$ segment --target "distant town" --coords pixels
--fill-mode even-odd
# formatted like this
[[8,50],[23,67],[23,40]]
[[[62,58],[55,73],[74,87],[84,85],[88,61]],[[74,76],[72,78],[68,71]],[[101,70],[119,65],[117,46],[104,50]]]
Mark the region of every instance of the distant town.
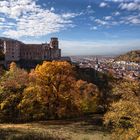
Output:
[[102,56],[74,56],[72,57],[71,58],[73,63],[77,64],[80,68],[92,68],[99,72],[106,73],[106,74],[110,74],[115,77],[118,78],[122,78],[132,80],[140,80],[140,63],[133,62],[121,61],[116,61],[114,57]]

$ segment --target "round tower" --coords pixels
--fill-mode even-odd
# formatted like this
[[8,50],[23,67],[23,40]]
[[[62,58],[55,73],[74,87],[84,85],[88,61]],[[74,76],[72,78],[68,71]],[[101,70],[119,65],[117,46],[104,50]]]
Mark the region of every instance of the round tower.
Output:
[[58,49],[59,45],[59,43],[58,38],[54,37],[52,37],[50,43],[50,47],[53,48]]

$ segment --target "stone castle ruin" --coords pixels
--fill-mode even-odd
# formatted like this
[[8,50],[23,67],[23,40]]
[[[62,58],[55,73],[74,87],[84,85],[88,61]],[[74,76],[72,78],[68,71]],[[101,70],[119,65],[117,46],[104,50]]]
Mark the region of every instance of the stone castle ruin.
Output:
[[14,61],[15,62],[23,62],[23,61],[27,63],[30,61],[30,62],[50,60],[50,61],[55,60],[60,60],[61,58],[61,49],[59,49],[59,43],[58,38],[52,37],[49,43],[39,44],[25,44],[22,42],[17,40],[6,38],[0,38],[0,50],[2,50],[5,56],[5,60],[4,60],[6,64],[8,64]]

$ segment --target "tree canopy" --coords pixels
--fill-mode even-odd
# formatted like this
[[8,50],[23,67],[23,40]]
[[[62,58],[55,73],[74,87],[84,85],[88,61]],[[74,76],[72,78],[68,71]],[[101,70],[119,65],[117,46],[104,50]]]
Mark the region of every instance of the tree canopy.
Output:
[[105,124],[109,126],[112,126],[113,138],[117,140],[123,140],[121,139],[132,140],[137,139],[140,135],[140,82],[138,81],[123,81],[120,83],[115,85],[112,92],[115,97],[113,101],[110,105],[110,107],[108,111],[105,115],[104,120],[105,118]]
[[45,62],[41,65],[38,65],[35,69],[28,73],[24,70],[17,67],[15,63],[11,63],[9,71],[6,71],[4,75],[1,77],[0,86],[0,107],[1,105],[0,114],[0,120],[7,120],[12,118],[14,120],[16,119],[25,121],[36,120],[53,119],[67,117],[71,117],[79,115],[82,113],[92,111],[92,112],[96,111],[97,106],[98,102],[98,96],[99,92],[96,86],[91,83],[88,83],[84,81],[76,79],[75,72],[72,65],[67,62],[58,62],[55,61],[51,62]]

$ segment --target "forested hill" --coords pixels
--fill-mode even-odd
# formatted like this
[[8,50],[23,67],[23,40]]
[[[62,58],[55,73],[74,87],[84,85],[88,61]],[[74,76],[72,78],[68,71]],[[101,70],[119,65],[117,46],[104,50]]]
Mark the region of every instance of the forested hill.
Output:
[[117,59],[114,60],[119,61],[127,61],[140,63],[140,50],[135,50],[137,51],[131,51],[125,54],[121,55],[115,58]]

